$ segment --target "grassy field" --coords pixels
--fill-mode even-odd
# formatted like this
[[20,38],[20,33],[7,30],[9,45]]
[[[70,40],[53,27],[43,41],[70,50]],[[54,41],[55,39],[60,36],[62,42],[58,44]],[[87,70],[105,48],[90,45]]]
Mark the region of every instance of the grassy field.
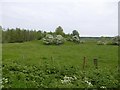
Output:
[[[27,88],[39,88],[37,87],[44,88],[94,88],[98,87],[105,88],[117,87],[119,85],[118,83],[118,79],[119,77],[117,76],[118,72],[117,73],[118,65],[118,46],[110,45],[96,45],[96,43],[89,42],[89,43],[80,44],[76,44],[72,42],[65,42],[65,44],[57,46],[53,45],[43,45],[41,41],[30,41],[32,42],[18,43],[11,43],[3,44],[2,49],[2,57],[3,73],[3,77],[2,79],[3,83],[2,87],[9,88],[7,87],[20,88],[20,87]],[[95,69],[95,67],[93,61],[94,57],[98,59],[98,69]],[[87,64],[84,70],[83,69],[83,58],[86,57]]]

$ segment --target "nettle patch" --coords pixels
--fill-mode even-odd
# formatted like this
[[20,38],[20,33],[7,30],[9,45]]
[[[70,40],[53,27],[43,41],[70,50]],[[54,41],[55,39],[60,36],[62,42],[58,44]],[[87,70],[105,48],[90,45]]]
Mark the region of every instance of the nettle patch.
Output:
[[53,64],[51,65],[49,62],[45,61],[44,61],[41,66],[31,65],[22,65],[18,63],[14,62],[8,63],[3,63],[3,68],[2,66],[3,72],[3,76],[1,80],[2,84],[1,87],[4,88],[21,88],[19,87],[28,88],[117,88],[119,85],[118,78],[119,80],[117,69],[113,71],[110,71],[109,68],[95,69],[91,68],[83,70],[84,69],[80,70],[79,66],[65,65],[62,67],[57,66],[59,65]]

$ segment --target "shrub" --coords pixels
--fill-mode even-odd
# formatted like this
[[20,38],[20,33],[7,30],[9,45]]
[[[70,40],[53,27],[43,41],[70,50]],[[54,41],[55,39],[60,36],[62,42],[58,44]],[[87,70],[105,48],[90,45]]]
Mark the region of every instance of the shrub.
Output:
[[80,41],[81,44],[85,43],[85,41]]
[[120,45],[120,36],[115,36],[112,40],[112,45]]
[[64,38],[60,35],[56,35],[54,38],[51,34],[47,34],[45,38],[43,38],[43,43],[47,45],[56,44],[57,45],[65,43],[64,42]]
[[106,45],[106,43],[101,41],[99,41],[98,40],[97,45]]
[[68,41],[73,41],[72,38],[72,36],[71,38],[70,36],[65,39]]
[[43,37],[43,43],[47,45],[53,44],[54,38],[51,34],[47,34],[45,37],[44,39]]
[[63,39],[62,35],[57,35],[54,39],[54,44],[59,45],[59,44],[63,44],[64,42],[64,37]]
[[112,43],[113,42],[109,41],[105,44],[108,45],[112,45]]
[[78,43],[80,43],[80,40],[78,36],[76,35],[72,37],[73,42]]

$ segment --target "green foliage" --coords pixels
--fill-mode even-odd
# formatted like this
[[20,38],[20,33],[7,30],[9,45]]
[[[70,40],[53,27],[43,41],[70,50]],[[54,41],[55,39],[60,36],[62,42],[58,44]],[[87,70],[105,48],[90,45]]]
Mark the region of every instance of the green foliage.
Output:
[[[38,40],[40,41],[34,41],[22,43],[8,43],[3,44],[2,63],[2,68],[3,72],[2,79],[3,83],[2,87],[7,88],[11,88],[9,87],[16,88],[117,88],[119,84],[118,79],[120,79],[118,75],[118,54],[117,49],[118,51],[118,46],[106,45],[101,46],[94,43],[76,44],[72,42],[67,42],[61,46],[57,46],[53,45],[47,46],[42,44],[42,41]],[[93,62],[93,60],[96,56],[98,59],[98,69],[95,69]],[[84,70],[83,69],[83,56],[86,56],[87,64]]]
[[99,41],[98,40],[97,45],[106,45],[106,43],[101,41]]
[[2,27],[0,25],[0,43],[2,43]]
[[115,36],[112,40],[112,44],[115,45],[120,45],[120,36],[118,35],[119,36]]
[[118,44],[119,40],[119,37],[118,36],[114,37],[107,37],[101,36],[98,40],[100,41],[97,41],[97,45],[118,45],[119,43]]
[[57,45],[65,43],[64,42],[64,37],[63,39],[62,35],[56,35],[55,39],[54,37],[54,43]]
[[75,34],[72,38],[73,42],[78,43],[80,43],[80,40],[78,36],[76,35]]
[[77,30],[73,30],[72,33],[73,36],[77,35],[79,38],[79,32]]
[[45,61],[41,63],[44,65],[38,66],[39,65],[34,65],[30,66],[26,64],[24,66],[15,62],[7,63],[7,62],[3,64],[3,75],[2,82],[3,80],[2,86],[6,88],[11,88],[9,87],[15,88],[19,88],[23,87],[30,88],[65,88],[63,87],[68,88],[117,88],[119,84],[118,83],[118,78],[120,78],[116,75],[118,74],[117,69],[114,70],[114,73],[113,71],[109,71],[109,69],[105,68],[105,67],[101,69],[96,69],[90,68],[85,71],[80,70],[79,68],[75,66],[67,65],[63,66],[64,68],[59,69],[59,67],[54,63],[51,61],[42,60]]
[[43,42],[44,44],[49,45],[53,44],[54,38],[52,35],[48,34],[44,37],[46,38],[43,38]]
[[[76,43],[80,43],[80,39],[79,34],[77,30],[73,30],[71,35],[68,35],[66,40],[69,41],[75,42]],[[83,43],[83,42],[82,41],[82,43]]]
[[43,37],[43,43],[47,45],[57,44],[55,45],[63,44],[64,43],[64,39],[61,35],[57,35],[53,37],[53,36],[49,34],[48,33],[44,39]]
[[65,32],[64,34],[63,30],[61,26],[58,26],[55,31],[56,36],[57,35],[60,35],[65,36]]
[[33,30],[35,31],[32,30],[29,30],[17,28],[15,29],[8,29],[3,31],[2,29],[2,42],[5,43],[9,43],[22,42],[30,41],[35,40],[41,40],[39,39],[43,38],[44,32],[43,34],[40,30],[38,31]]

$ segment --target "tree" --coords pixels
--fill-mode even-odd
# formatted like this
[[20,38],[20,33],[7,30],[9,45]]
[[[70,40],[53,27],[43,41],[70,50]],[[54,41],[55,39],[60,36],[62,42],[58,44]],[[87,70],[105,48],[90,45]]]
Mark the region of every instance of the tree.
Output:
[[80,40],[78,36],[76,35],[75,34],[72,38],[73,42],[78,43],[80,43]]
[[77,30],[73,30],[71,36],[72,34],[72,39],[71,40],[76,43],[80,43],[80,41],[79,32]]
[[37,40],[39,40],[43,38],[42,31],[40,30],[38,31],[37,32]]
[[23,42],[23,37],[22,39],[23,36],[22,32],[20,28],[16,28],[16,42]]
[[0,44],[2,41],[2,26],[0,26]]
[[62,27],[60,26],[58,26],[55,31],[56,36],[57,35],[61,35],[64,36],[65,34],[63,31]]
[[73,30],[72,33],[73,36],[77,35],[79,38],[79,32],[77,30]]
[[120,36],[118,35],[119,36],[115,36],[112,40],[112,44],[116,45],[120,45]]

